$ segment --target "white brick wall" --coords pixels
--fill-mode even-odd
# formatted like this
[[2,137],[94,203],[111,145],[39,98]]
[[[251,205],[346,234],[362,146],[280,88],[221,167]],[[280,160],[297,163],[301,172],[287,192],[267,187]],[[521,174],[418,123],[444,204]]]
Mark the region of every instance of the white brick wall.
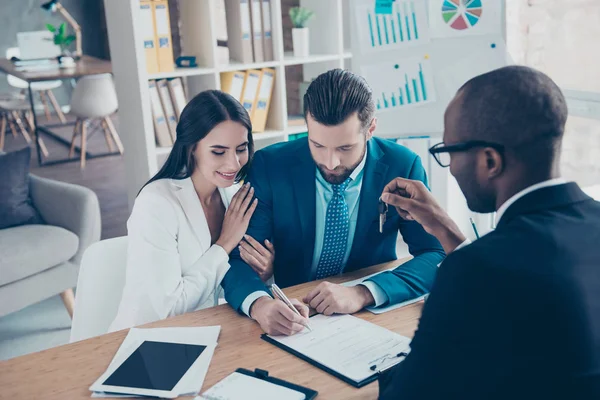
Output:
[[[600,0],[507,0],[507,39],[509,52],[516,63],[528,65],[546,72],[564,89],[569,89],[600,92]],[[563,175],[568,179],[577,180],[583,187],[600,183],[600,121],[570,117],[563,145],[561,165]]]

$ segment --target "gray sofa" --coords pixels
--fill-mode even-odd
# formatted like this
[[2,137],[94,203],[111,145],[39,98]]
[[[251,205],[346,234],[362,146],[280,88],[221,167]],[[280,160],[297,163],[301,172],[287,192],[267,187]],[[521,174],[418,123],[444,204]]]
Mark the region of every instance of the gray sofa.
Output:
[[65,183],[30,175],[30,192],[33,203],[43,218],[47,225],[25,225],[0,230],[0,317],[61,293],[68,312],[72,313],[73,292],[72,288],[76,286],[80,262],[85,249],[93,243],[99,241],[101,229],[100,209],[97,197],[93,191],[81,186]]

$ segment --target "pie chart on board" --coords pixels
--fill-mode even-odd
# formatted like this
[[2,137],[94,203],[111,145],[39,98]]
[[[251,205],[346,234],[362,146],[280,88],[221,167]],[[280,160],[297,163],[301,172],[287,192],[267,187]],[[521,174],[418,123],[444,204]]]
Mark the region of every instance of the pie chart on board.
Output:
[[442,17],[446,24],[447,24],[452,28],[456,30],[466,30],[475,26],[479,21],[483,11],[482,0],[444,0],[442,7]]

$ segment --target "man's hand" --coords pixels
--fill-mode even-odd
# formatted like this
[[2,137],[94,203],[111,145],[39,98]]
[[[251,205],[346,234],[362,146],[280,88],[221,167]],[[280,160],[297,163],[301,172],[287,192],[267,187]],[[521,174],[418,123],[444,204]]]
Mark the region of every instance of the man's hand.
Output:
[[466,239],[458,227],[445,211],[441,208],[433,196],[422,182],[400,178],[396,178],[385,187],[381,197],[382,201],[395,207],[398,213],[403,219],[417,222],[422,225],[425,231],[434,236],[440,241],[447,255],[451,252]]
[[296,299],[290,299],[291,302],[303,317],[299,316],[288,307],[284,302],[266,296],[258,299],[253,303],[250,309],[250,316],[259,323],[264,332],[270,335],[292,335],[303,330],[308,323],[309,308]]
[[363,285],[348,287],[327,282],[322,282],[305,297],[303,301],[319,313],[329,316],[335,313],[342,314],[351,314],[361,310],[363,308],[374,303],[373,297],[369,290]]

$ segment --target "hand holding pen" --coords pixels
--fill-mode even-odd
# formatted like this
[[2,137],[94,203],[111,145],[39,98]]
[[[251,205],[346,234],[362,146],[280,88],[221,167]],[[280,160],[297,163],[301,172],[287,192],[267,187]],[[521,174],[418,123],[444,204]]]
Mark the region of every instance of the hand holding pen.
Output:
[[[272,284],[271,288],[272,290],[273,295],[278,299],[284,302],[292,311],[298,315],[298,316],[303,317],[300,313],[279,287],[275,284]],[[305,326],[308,330],[312,332],[312,328],[310,326],[308,322],[306,322]]]

